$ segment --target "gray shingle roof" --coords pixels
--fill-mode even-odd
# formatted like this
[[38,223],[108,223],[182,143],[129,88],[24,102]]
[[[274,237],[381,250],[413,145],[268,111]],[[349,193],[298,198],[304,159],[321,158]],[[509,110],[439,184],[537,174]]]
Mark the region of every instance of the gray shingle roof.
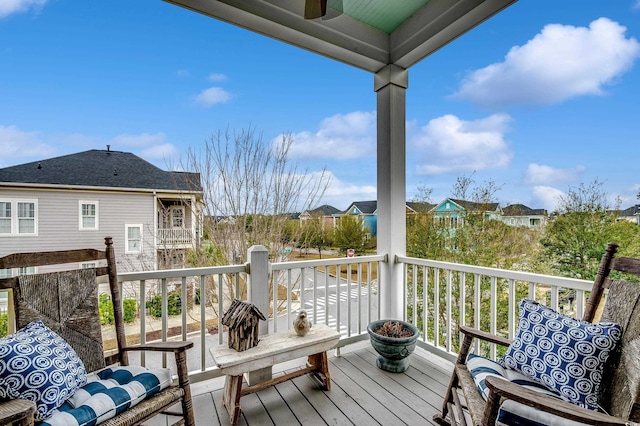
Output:
[[377,199],[372,201],[362,201],[352,202],[350,205],[343,213],[347,213],[354,205],[358,208],[358,210],[364,214],[374,214],[377,209]]
[[82,152],[58,157],[4,168],[0,168],[0,183],[50,184],[97,187],[130,188],[187,191],[202,191],[199,173],[165,171],[131,153],[108,150],[90,150]]
[[525,205],[521,204],[514,204],[507,206],[502,209],[504,216],[524,216],[543,215],[547,215],[547,211],[544,209],[532,209]]
[[499,203],[488,202],[486,203],[480,203],[476,202],[457,199],[449,198],[449,199],[463,208],[468,211],[496,211],[499,207]]
[[640,215],[640,204],[638,204],[630,207],[620,212],[620,216],[629,217],[636,215]]
[[324,216],[331,216],[331,215],[340,213],[340,210],[330,205],[326,205],[326,204],[309,211],[309,214],[313,215],[317,215],[320,214]]

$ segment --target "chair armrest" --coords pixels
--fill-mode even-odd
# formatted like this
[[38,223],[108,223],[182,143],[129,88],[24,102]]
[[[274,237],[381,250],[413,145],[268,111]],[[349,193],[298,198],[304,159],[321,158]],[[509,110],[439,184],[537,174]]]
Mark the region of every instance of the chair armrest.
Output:
[[510,340],[490,333],[481,331],[474,328],[463,325],[459,325],[459,331],[464,334],[460,347],[456,363],[459,364],[464,364],[471,349],[471,344],[473,339],[476,338],[503,346],[508,346],[512,343]]
[[178,352],[185,351],[193,347],[193,342],[189,341],[168,341],[164,342],[157,342],[134,345],[127,346],[122,348],[123,351],[149,351],[172,352],[176,353]]
[[563,418],[583,423],[600,426],[621,425],[631,425],[632,423],[624,419],[612,416],[592,410],[586,409],[560,399],[531,390],[501,378],[490,376],[485,379],[485,382],[490,391],[483,417],[483,424],[495,424],[501,399],[510,399],[523,404]]
[[477,338],[488,342],[497,344],[508,347],[511,343],[511,340],[506,338],[463,325],[462,324],[459,328],[462,333],[469,336],[473,338]]

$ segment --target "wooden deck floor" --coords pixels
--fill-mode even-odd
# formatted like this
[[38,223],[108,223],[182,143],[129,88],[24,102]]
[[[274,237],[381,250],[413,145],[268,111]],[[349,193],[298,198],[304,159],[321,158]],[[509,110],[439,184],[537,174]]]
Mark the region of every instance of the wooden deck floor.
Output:
[[[431,417],[439,409],[450,376],[451,364],[418,348],[411,357],[410,367],[404,374],[390,373],[378,369],[375,364],[376,354],[366,341],[343,349],[340,356],[330,358],[330,370],[332,386],[330,391],[321,391],[310,376],[303,376],[277,385],[253,394],[243,396],[241,400],[242,410],[238,425],[367,425],[433,425]],[[197,425],[229,425],[229,418],[222,404],[223,377],[193,385],[193,399]]]

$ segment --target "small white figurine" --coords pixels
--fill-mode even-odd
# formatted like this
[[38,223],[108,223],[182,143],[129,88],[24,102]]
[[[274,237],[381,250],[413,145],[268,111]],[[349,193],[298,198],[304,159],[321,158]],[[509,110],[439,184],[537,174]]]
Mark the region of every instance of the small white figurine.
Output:
[[298,336],[302,336],[306,335],[311,328],[313,324],[308,320],[306,311],[301,310],[296,318],[293,323],[294,329]]

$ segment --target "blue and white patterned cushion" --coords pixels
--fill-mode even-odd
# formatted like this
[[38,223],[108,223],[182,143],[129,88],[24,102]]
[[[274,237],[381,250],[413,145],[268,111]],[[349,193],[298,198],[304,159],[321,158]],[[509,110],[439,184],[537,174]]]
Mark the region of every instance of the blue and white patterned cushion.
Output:
[[[466,362],[467,367],[484,399],[488,398],[489,390],[485,384],[486,378],[490,376],[499,377],[520,385],[531,390],[547,395],[559,398],[558,394],[548,389],[543,385],[525,376],[520,372],[502,367],[498,362],[470,353]],[[544,412],[511,400],[505,400],[499,408],[496,425],[505,426],[582,426],[582,423],[575,422]]]
[[520,311],[518,327],[515,338],[504,356],[499,361],[503,367],[522,372],[526,376],[543,384],[552,390],[556,390],[562,398],[585,408],[598,409],[597,391],[602,378],[603,366],[622,335],[620,325],[612,323],[603,323],[595,324],[575,319],[557,312],[533,300],[525,299],[520,303]]
[[97,425],[134,406],[148,397],[168,387],[172,382],[171,370],[167,368],[159,368],[149,369],[139,366],[123,366],[108,368],[88,375],[87,384],[80,389],[45,421],[39,426],[64,426]]
[[53,410],[59,407],[79,388],[86,383],[87,374],[83,363],[71,346],[57,334],[39,320],[30,323],[15,333],[0,339],[0,397],[13,399],[18,398],[29,400],[36,402],[35,420],[42,420],[50,415]]

